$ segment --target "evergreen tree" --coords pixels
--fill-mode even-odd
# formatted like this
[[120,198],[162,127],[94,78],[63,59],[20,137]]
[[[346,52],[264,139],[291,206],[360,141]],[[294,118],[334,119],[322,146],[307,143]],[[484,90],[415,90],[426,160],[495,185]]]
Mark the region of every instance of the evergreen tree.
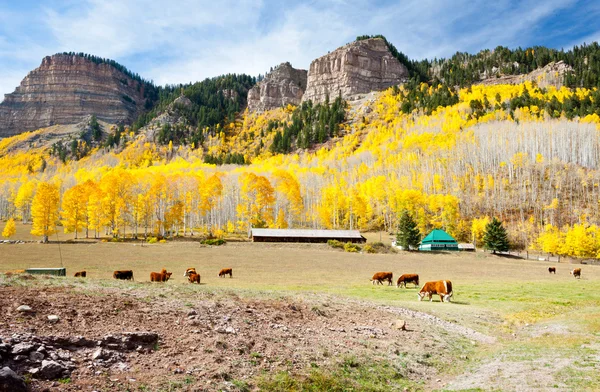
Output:
[[502,225],[502,222],[495,218],[487,224],[485,230],[483,239],[485,248],[492,251],[493,253],[507,251],[509,250],[509,243],[507,234],[505,229]]
[[401,215],[399,221],[398,230],[396,238],[396,242],[397,246],[401,246],[405,250],[409,250],[412,248],[417,248],[420,242],[421,236],[418,228],[417,227],[416,223],[409,214],[407,210],[404,210]]
[[92,128],[92,136],[95,141],[100,141],[102,137],[102,129],[100,125],[97,120],[97,117],[93,114],[88,125]]

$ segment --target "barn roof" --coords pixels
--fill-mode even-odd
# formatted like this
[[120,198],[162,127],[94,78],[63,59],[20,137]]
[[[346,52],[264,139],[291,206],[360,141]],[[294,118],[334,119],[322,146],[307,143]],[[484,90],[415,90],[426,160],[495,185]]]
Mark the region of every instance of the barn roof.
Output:
[[448,234],[443,230],[435,229],[424,238],[421,242],[422,244],[435,243],[452,243],[456,244],[457,242],[453,237]]
[[252,228],[251,233],[253,237],[290,237],[313,238],[346,238],[350,239],[354,238],[359,239],[363,238],[358,230],[323,230],[301,229],[264,229]]

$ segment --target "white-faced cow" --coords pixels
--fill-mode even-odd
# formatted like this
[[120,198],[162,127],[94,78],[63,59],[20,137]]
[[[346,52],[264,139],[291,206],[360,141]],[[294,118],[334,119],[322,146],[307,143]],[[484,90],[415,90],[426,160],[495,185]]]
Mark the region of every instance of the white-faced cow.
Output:
[[418,294],[419,301],[420,301],[427,296],[431,302],[432,300],[432,295],[440,295],[441,302],[450,302],[450,299],[453,295],[452,283],[448,280],[441,280],[439,281],[426,282],[423,286]]
[[581,268],[576,268],[571,271],[570,274],[574,276],[575,278],[580,279],[581,275]]

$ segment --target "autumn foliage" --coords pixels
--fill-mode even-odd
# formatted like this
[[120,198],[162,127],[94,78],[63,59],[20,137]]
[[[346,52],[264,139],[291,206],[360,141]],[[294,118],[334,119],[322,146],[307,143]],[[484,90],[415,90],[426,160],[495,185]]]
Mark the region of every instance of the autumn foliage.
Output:
[[[482,246],[485,228],[491,217],[498,217],[505,225],[512,248],[534,248],[551,253],[595,258],[600,250],[600,163],[598,127],[600,116],[592,110],[597,90],[547,87],[543,90],[528,82],[520,85],[473,86],[456,91],[443,86],[417,85],[418,93],[395,87],[377,95],[375,100],[347,106],[345,121],[326,143],[304,150],[292,140],[290,154],[276,154],[277,148],[270,148],[276,135],[291,127],[295,110],[292,106],[263,113],[245,113],[204,138],[201,145],[158,145],[150,142],[143,131],[136,135],[125,129],[126,138],[113,148],[96,148],[86,157],[64,163],[50,155],[46,147],[20,149],[44,131],[36,131],[0,141],[0,218],[33,219],[36,235],[49,235],[57,223],[72,235],[128,237],[174,237],[203,233],[219,236],[234,232],[245,233],[251,227],[358,229],[396,231],[401,213],[406,209],[421,234],[440,227],[456,238]],[[221,166],[205,163],[205,155],[222,156],[240,154],[249,165],[226,164]],[[55,213],[41,212],[40,206],[51,207],[55,201]],[[583,105],[576,111],[569,106],[576,101]],[[406,106],[410,94],[419,99]],[[435,102],[450,102],[449,106],[435,106]]]

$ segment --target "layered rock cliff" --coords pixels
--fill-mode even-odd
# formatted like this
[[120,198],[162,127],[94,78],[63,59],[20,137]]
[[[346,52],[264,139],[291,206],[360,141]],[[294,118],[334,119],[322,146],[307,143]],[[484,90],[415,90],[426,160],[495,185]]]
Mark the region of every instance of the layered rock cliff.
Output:
[[250,111],[265,111],[278,108],[289,104],[296,105],[300,104],[307,84],[307,71],[293,68],[288,61],[279,65],[272,71],[260,82],[251,89],[248,94],[248,107]]
[[110,64],[93,62],[89,59],[76,55],[59,54],[44,58],[40,67],[30,72],[12,94],[5,94],[5,99],[0,105],[0,137],[5,137],[40,128],[60,124],[74,124],[80,122],[88,115],[95,114],[97,118],[108,123],[116,123],[120,122],[131,123],[144,108],[144,84],[131,78]]
[[372,38],[353,42],[313,61],[308,72],[307,87],[303,97],[303,101],[310,100],[314,102],[323,102],[328,94],[331,100],[341,94],[342,98],[350,100],[356,95],[383,90],[406,81],[410,77],[407,68],[395,58],[389,50],[384,40],[380,38]]

